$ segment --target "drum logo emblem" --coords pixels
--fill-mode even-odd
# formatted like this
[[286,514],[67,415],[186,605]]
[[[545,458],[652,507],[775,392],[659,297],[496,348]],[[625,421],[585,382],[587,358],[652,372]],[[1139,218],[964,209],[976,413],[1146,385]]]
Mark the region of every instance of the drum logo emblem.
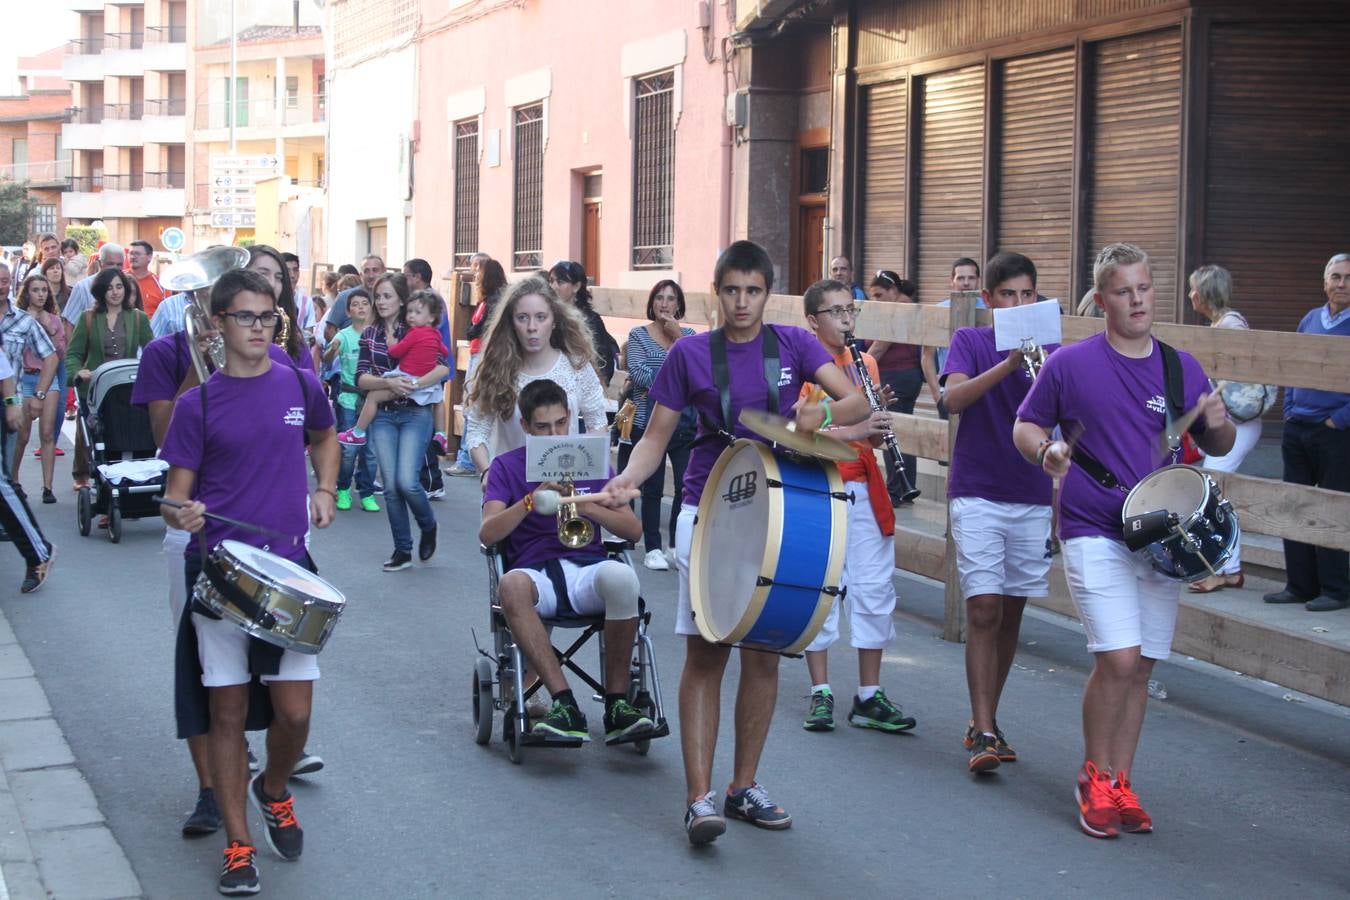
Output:
[[752,470],[733,477],[728,484],[727,491],[722,495],[722,499],[731,506],[734,507],[745,504],[753,498],[757,489],[757,472]]

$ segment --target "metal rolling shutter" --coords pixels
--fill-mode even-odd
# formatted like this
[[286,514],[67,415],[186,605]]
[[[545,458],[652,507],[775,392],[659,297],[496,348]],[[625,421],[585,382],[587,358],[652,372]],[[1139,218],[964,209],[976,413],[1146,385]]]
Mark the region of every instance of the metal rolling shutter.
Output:
[[1265,23],[1214,23],[1209,34],[1208,110],[1205,227],[1203,262],[1222,265],[1233,273],[1234,307],[1243,312],[1253,328],[1292,331],[1306,312],[1326,301],[1321,288],[1323,267],[1332,253],[1347,250],[1346,210],[1350,200],[1346,161],[1350,159],[1350,134],[1340,120],[1348,85],[1342,64],[1350,36],[1347,23],[1306,22],[1286,25]]
[[1008,61],[1003,64],[996,250],[1021,252],[1031,258],[1038,269],[1038,289],[1043,295],[1068,301],[1066,308],[1073,309],[1077,299],[1070,296],[1072,175],[1074,140],[1075,51],[1071,48]]
[[[951,264],[957,257],[968,256],[979,260],[982,254],[985,68],[983,64],[926,76],[921,82],[923,99],[919,161],[917,278],[922,302],[933,302],[949,296]],[[908,277],[915,278],[913,265]]]
[[1177,275],[1178,255],[1182,50],[1180,28],[1173,28],[1105,41],[1092,45],[1094,68],[1092,96],[1093,116],[1088,166],[1090,190],[1085,270],[1090,281],[1091,264],[1100,248],[1115,241],[1137,244],[1151,256],[1156,299],[1156,321],[1176,322],[1179,296]]
[[907,82],[901,81],[867,86],[864,96],[864,154],[861,183],[862,249],[855,262],[857,280],[866,288],[874,272],[883,268],[905,272],[905,207],[907,103]]

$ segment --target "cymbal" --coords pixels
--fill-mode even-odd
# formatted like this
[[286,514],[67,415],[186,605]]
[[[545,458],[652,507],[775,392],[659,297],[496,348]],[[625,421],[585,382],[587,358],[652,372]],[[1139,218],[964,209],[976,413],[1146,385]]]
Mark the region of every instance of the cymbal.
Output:
[[740,413],[739,420],[742,425],[761,437],[787,450],[821,459],[833,461],[850,461],[858,459],[858,452],[846,443],[816,432],[797,431],[791,420],[765,411],[747,409]]

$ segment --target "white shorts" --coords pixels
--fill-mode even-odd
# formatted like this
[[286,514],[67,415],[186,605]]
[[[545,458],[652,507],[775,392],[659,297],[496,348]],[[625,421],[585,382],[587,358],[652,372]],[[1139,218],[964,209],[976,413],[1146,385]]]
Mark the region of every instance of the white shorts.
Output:
[[970,497],[958,497],[949,503],[951,531],[957,552],[957,566],[963,598],[992,594],[1019,597],[1048,597],[1048,575],[1050,560],[1046,556],[1046,541],[1050,534],[1051,508],[1047,505],[1009,503]]
[[1157,660],[1169,657],[1176,622],[1181,583],[1154,571],[1143,552],[1133,553],[1120,541],[1094,536],[1068,539],[1063,544],[1064,568],[1070,593],[1087,636],[1089,652],[1101,652],[1140,646],[1142,656]]
[[894,579],[895,561],[894,538],[882,535],[870,503],[865,484],[849,483],[844,487],[854,493],[854,501],[850,504],[843,581],[847,589],[843,603],[835,602],[820,631],[806,649],[812,652],[828,649],[837,639],[841,604],[846,607],[850,622],[850,645],[859,649],[884,649],[894,642],[895,629],[892,617],[897,601]]
[[187,590],[185,574],[185,550],[191,538],[189,532],[167,526],[162,546],[168,575],[169,593],[169,604],[172,628],[177,631],[182,612],[187,600]]
[[[628,567],[618,560],[608,560],[585,566],[580,566],[569,560],[563,559],[561,564],[569,600],[573,610],[577,615],[588,616],[599,615],[605,613],[605,602],[596,589],[596,581],[600,573],[608,566]],[[535,608],[542,620],[556,617],[558,607],[556,593],[552,582],[544,571],[526,568],[510,570],[528,575],[534,583],[538,597]]]
[[691,602],[689,574],[689,565],[694,527],[697,510],[695,505],[683,504],[677,517],[675,547],[677,569],[679,577],[678,603],[675,624],[675,633],[682,635],[700,635],[694,620]]
[[[205,687],[222,687],[249,683],[251,679],[248,667],[248,644],[250,637],[234,622],[223,619],[214,619],[193,611],[192,622],[196,631],[199,659],[203,673],[202,682]],[[262,683],[277,681],[316,681],[320,676],[316,654],[305,654],[288,649],[283,651],[277,675],[261,676]],[[184,580],[180,572],[180,581]]]

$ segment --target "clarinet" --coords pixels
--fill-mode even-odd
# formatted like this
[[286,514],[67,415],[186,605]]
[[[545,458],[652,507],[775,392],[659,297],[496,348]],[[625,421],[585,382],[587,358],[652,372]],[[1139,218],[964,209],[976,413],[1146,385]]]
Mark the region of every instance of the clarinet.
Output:
[[[860,346],[855,340],[852,332],[846,332],[844,336],[844,341],[849,350],[858,373],[861,385],[873,412],[884,410],[879,394],[865,365]],[[892,454],[901,484],[901,502],[910,502],[920,496],[921,492],[910,483],[905,472],[901,451],[892,428],[888,424],[882,435],[882,439],[887,451]]]

